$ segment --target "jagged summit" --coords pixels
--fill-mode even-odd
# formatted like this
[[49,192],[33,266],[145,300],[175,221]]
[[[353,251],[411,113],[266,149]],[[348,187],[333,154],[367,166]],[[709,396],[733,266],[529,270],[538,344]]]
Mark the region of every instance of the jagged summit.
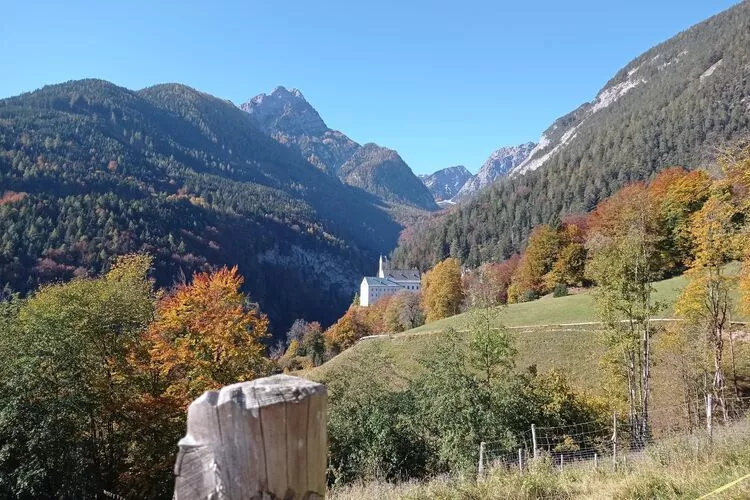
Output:
[[428,189],[429,189],[436,201],[440,202],[450,200],[456,195],[463,186],[472,176],[468,169],[463,164],[450,167],[444,168],[429,175],[423,175],[419,177]]
[[283,134],[289,136],[323,136],[329,129],[318,113],[306,100],[301,92],[294,88],[288,90],[282,86],[278,86],[269,94],[259,94],[240,106],[240,108],[250,114],[264,131],[271,135]]
[[514,146],[505,146],[495,150],[485,162],[479,170],[477,174],[467,181],[456,195],[455,198],[457,200],[470,198],[480,190],[485,187],[491,184],[496,180],[505,176],[524,161],[535,147],[537,145],[531,141],[523,144]]
[[345,183],[359,187],[388,201],[429,210],[437,208],[430,194],[396,152],[373,144],[360,145],[341,132],[330,129],[298,89],[278,86],[269,94],[259,94],[240,106],[242,110],[246,111],[262,130],[279,142],[299,152],[303,158],[328,174],[339,179]]

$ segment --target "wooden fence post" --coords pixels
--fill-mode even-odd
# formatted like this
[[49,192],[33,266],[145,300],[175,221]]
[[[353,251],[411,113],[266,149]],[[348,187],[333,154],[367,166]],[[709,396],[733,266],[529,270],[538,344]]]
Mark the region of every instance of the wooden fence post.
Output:
[[613,439],[612,437],[613,443],[613,466],[616,471],[617,467],[617,414],[615,411],[613,414]]
[[519,472],[522,476],[523,472],[523,452],[521,448],[519,448],[518,451],[518,458],[519,468]]
[[482,478],[484,474],[484,470],[485,468],[484,464],[485,458],[485,450],[486,444],[483,440],[480,444],[479,454],[478,473],[478,478]]
[[710,440],[712,437],[712,395],[710,392],[706,397],[706,421],[707,433]]
[[535,424],[532,424],[531,427],[532,437],[533,453],[533,457],[534,459],[538,458],[537,443],[536,431]]
[[276,375],[269,377],[227,386],[218,391],[208,391],[193,402],[188,409],[187,434],[179,441],[179,449],[174,472],[176,476],[173,500],[201,500],[211,498],[260,498],[309,499],[324,498],[326,490],[327,440],[326,429],[327,393],[324,385],[288,375]]

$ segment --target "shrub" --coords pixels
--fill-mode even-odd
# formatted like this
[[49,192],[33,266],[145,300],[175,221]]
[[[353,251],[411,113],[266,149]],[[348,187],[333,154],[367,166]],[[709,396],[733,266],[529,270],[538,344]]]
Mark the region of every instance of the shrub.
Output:
[[568,290],[567,285],[563,284],[558,284],[554,287],[553,292],[553,297],[558,298],[556,297],[561,297],[569,295],[568,294]]

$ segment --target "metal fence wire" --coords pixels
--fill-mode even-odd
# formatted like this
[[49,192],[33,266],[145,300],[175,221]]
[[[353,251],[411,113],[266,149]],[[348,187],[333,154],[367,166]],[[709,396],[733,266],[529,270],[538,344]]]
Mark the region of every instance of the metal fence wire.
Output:
[[[515,438],[518,447],[512,448],[507,445],[507,441],[484,442],[480,444],[478,470],[480,477],[490,469],[502,468],[524,472],[532,459],[544,459],[560,469],[582,463],[591,463],[595,467],[603,466],[616,467],[618,462],[643,452],[644,448],[657,442],[678,436],[701,434],[710,436],[715,428],[728,425],[750,416],[750,397],[726,398],[727,416],[717,403],[710,396],[703,401],[690,402],[648,411],[649,433],[645,436],[635,436],[632,430],[634,421],[642,421],[642,414],[617,416],[616,412],[608,421],[599,420],[556,426],[546,427],[533,425]],[[654,429],[651,422],[669,420],[670,424]]]

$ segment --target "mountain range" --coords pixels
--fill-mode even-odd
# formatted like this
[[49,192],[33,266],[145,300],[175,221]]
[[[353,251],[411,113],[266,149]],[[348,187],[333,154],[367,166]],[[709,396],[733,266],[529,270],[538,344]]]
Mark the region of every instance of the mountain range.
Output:
[[467,168],[462,165],[458,165],[441,169],[429,175],[421,175],[420,178],[438,203],[443,202],[450,202],[452,199],[460,190],[469,179],[473,177]]
[[662,168],[678,165],[695,168],[711,162],[716,150],[747,138],[750,122],[750,2],[743,2],[694,26],[638,56],[620,70],[601,88],[592,101],[583,104],[550,125],[525,160],[511,169],[508,176],[442,215],[411,230],[394,253],[395,264],[425,268],[450,255],[472,267],[486,261],[503,259],[523,248],[530,230],[537,224],[554,222],[568,215],[587,211],[626,183],[649,179]]
[[469,199],[482,189],[488,186],[497,180],[507,175],[525,161],[537,144],[530,142],[516,146],[505,146],[494,151],[474,176],[462,165],[445,168],[437,171],[432,174],[419,176],[421,180],[429,190],[440,206],[449,206],[461,201]]
[[[386,201],[324,172],[260,129],[253,116],[226,101],[178,84],[157,85],[135,92],[101,80],[79,80],[51,86],[0,101],[0,288],[25,293],[44,283],[105,271],[116,255],[146,251],[154,256],[154,277],[162,287],[189,278],[192,273],[220,265],[237,266],[245,279],[245,289],[269,316],[278,335],[298,316],[331,323],[348,307],[362,274],[373,271],[379,254],[392,250],[403,227],[394,221]],[[352,159],[349,174],[402,168],[391,151],[380,156],[360,146],[350,149],[364,152],[358,163]],[[307,134],[321,129],[315,113],[301,119],[280,115],[275,122]]]
[[242,110],[246,111],[261,129],[279,142],[297,151],[308,161],[323,171],[347,184],[361,188],[389,202],[406,205],[425,210],[436,210],[437,206],[431,194],[396,152],[372,143],[360,145],[342,133],[328,128],[316,110],[311,106],[298,89],[288,90],[284,87],[278,87],[269,94],[259,94],[240,106]]
[[[298,317],[330,323],[348,307],[361,276],[373,271],[378,255],[394,249],[394,265],[425,268],[450,255],[469,266],[503,259],[522,248],[532,227],[587,210],[626,183],[650,178],[660,169],[678,164],[696,168],[711,161],[716,149],[748,137],[750,121],[750,3],[744,2],[683,32],[632,60],[613,76],[592,99],[549,125],[537,144],[530,143],[497,149],[474,177],[458,165],[419,180],[396,151],[371,143],[362,145],[329,128],[299,90],[282,88],[257,96],[240,106],[180,84],[165,84],[134,91],[100,80],[80,80],[54,85],[0,101],[0,293],[28,293],[41,284],[105,271],[117,255],[145,251],[154,256],[154,278],[163,287],[189,278],[193,272],[234,264],[246,278],[244,288],[269,316],[278,335]],[[437,214],[435,200],[462,202]],[[405,220],[413,223],[402,234]]]

